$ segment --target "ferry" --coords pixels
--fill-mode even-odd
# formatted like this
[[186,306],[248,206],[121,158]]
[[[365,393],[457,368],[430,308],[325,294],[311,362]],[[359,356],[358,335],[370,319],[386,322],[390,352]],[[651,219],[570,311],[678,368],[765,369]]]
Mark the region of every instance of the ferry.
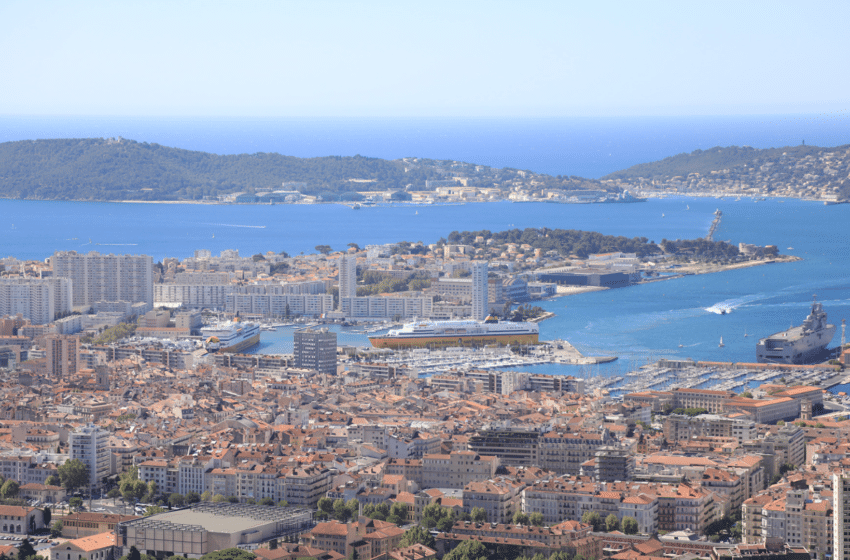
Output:
[[256,345],[260,340],[260,326],[255,323],[243,323],[236,320],[209,325],[202,328],[201,332],[205,342],[205,347],[208,352],[225,352],[236,353]]
[[539,325],[535,323],[500,321],[490,315],[484,321],[468,320],[442,321],[416,321],[406,324],[401,329],[391,329],[385,334],[368,337],[373,347],[398,349],[405,348],[439,348],[451,346],[482,346],[496,344],[502,345],[535,344],[539,343]]

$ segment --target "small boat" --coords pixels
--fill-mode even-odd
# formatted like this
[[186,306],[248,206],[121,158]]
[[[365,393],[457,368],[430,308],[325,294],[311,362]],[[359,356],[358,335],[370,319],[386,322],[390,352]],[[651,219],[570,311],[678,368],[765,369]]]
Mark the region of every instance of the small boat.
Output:
[[662,218],[666,216],[664,215],[666,214],[662,213]]
[[723,337],[721,335],[720,340],[718,347],[724,347],[725,345],[723,341]]
[[794,248],[789,246],[787,249],[788,250],[794,250]]
[[748,337],[748,332],[747,334],[746,329],[744,335],[745,338]]

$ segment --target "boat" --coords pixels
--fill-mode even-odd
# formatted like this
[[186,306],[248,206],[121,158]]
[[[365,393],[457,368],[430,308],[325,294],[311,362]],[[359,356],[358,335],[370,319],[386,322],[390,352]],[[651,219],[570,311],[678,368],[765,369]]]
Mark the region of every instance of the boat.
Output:
[[357,203],[355,203],[352,205],[352,209],[359,209],[361,208],[361,204]]
[[747,332],[746,333],[746,329],[744,335],[745,338],[749,336]]
[[466,320],[433,321],[425,320],[409,322],[398,329],[391,329],[386,333],[367,337],[374,348],[411,348],[418,347],[436,348],[452,346],[469,346],[537,344],[539,340],[539,327],[538,323],[500,321],[489,315],[484,321]]
[[725,345],[723,341],[723,337],[721,335],[720,340],[718,347],[723,348],[721,347],[725,347]]
[[822,354],[826,347],[830,343],[836,332],[836,326],[827,322],[827,314],[815,297],[813,301],[810,313],[800,326],[792,327],[785,331],[779,332],[759,340],[756,347],[757,362],[764,363],[804,364]]
[[208,352],[227,352],[236,353],[260,343],[260,327],[257,323],[242,322],[236,320],[212,324],[201,329],[201,333],[204,339],[204,346]]

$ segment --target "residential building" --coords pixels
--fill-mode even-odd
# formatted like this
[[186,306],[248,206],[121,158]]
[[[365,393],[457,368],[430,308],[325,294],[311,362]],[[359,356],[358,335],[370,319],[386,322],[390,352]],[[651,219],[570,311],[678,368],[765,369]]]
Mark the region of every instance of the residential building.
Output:
[[115,302],[115,301],[142,302],[153,305],[153,268],[152,257],[145,255],[103,255],[94,251],[87,254],[83,254],[72,251],[54,253],[51,262],[54,277],[72,279],[72,303],[74,307],[88,307],[100,301]]
[[339,297],[341,302],[343,298],[353,298],[357,297],[357,281],[356,256],[352,255],[344,255],[339,258]]
[[0,316],[20,314],[32,324],[37,325],[51,323],[58,315],[67,313],[72,310],[71,304],[72,282],[66,278],[29,278],[13,277],[0,279]]
[[489,309],[488,302],[488,263],[484,261],[471,262],[472,282],[472,318],[476,320],[483,320],[487,317]]
[[45,336],[46,354],[46,365],[48,377],[55,380],[62,379],[69,379],[79,371],[82,367],[80,361],[80,341],[79,337],[72,335],[66,335],[53,334]]
[[337,374],[337,334],[325,328],[313,329],[301,329],[294,332],[294,353],[295,367],[312,369],[326,374]]
[[74,432],[69,433],[69,458],[81,460],[89,469],[89,490],[100,488],[103,479],[110,474],[111,460],[108,442],[110,433],[92,424],[77,428]]

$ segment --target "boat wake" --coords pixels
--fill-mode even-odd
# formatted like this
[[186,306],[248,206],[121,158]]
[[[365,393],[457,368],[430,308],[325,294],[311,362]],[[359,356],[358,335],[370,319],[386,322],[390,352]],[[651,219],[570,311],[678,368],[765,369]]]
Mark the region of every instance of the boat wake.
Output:
[[214,223],[202,223],[201,225],[213,226],[226,227],[244,228],[259,229],[263,229],[267,227],[264,225],[246,225],[236,224]]
[[705,308],[703,309],[710,313],[714,313],[720,315],[724,315],[730,313],[734,310],[751,303],[772,297],[776,294],[759,293],[757,294],[751,294],[722,301]]

